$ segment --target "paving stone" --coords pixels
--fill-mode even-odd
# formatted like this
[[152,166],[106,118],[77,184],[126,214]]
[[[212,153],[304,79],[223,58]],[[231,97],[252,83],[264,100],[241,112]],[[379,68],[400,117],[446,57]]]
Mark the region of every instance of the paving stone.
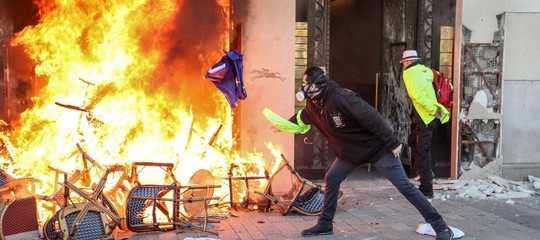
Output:
[[[390,240],[399,239],[432,240],[434,237],[421,235],[415,232],[417,225],[426,222],[415,208],[385,179],[373,178],[368,174],[368,179],[362,175],[357,175],[350,178],[342,185],[345,197],[338,205],[338,211],[336,212],[333,235],[321,236],[313,239],[322,240],[356,239],[369,240]],[[505,204],[506,199],[494,199],[458,198],[459,192],[436,190],[436,196],[448,196],[444,200],[436,198],[430,202],[441,213],[449,225],[464,231],[466,235],[461,240],[506,240],[510,239],[531,240],[540,239],[540,197],[529,197],[512,199],[516,204]],[[127,231],[114,231],[114,239],[138,239],[142,240],[199,238],[205,237],[223,240],[246,240],[303,239],[300,234],[302,230],[313,226],[317,221],[317,217],[296,214],[284,215],[275,211],[266,212],[252,211],[243,212],[239,210],[238,217],[228,217],[215,225],[215,230],[219,231],[219,236],[196,230],[147,233],[135,233]],[[470,185],[477,182],[483,186],[483,181],[471,181]]]

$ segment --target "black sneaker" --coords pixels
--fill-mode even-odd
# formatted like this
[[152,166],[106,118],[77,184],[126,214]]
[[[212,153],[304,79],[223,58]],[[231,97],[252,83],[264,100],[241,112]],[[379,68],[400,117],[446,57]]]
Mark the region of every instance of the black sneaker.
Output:
[[436,235],[436,240],[452,240],[453,238],[453,233],[451,229],[447,227],[444,231],[441,232]]
[[329,235],[333,234],[333,227],[332,225],[324,227],[319,225],[320,224],[316,224],[316,225],[308,229],[302,231],[301,234],[302,237],[306,237],[324,235]]

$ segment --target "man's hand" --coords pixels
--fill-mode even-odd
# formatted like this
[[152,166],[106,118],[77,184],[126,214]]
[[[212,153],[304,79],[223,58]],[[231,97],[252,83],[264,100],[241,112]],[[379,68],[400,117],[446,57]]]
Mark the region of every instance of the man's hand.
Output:
[[438,119],[442,119],[442,114],[440,110],[438,109],[435,114],[435,117]]
[[402,146],[402,145],[401,143],[398,147],[393,150],[392,151],[392,152],[396,158],[399,158],[401,154]]

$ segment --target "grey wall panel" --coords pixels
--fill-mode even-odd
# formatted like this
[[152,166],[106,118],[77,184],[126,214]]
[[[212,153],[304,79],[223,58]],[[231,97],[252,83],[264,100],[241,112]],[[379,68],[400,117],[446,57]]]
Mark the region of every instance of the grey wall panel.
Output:
[[520,179],[529,175],[540,176],[540,111],[538,105],[540,101],[540,80],[514,80],[504,82],[503,105],[502,138],[502,155],[504,159],[503,168],[503,177],[514,179]]

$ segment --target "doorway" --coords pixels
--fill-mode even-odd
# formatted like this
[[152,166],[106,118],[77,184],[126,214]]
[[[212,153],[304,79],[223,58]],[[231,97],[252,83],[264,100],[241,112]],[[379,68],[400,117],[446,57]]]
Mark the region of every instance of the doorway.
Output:
[[[297,88],[301,84],[303,72],[307,66],[316,65],[324,68],[331,79],[335,81],[342,86],[358,93],[370,105],[377,107],[379,95],[377,78],[381,70],[382,48],[382,0],[368,1],[342,0],[297,0],[297,34],[296,82]],[[295,167],[302,175],[311,180],[322,179],[326,171],[331,165],[335,158],[327,141],[317,129],[312,129],[307,134],[295,134]],[[304,105],[297,103],[296,108],[301,109]]]
[[330,30],[330,78],[335,81],[343,87],[347,88],[359,94],[361,98],[377,109],[378,101],[378,77],[381,69],[382,43],[382,0],[363,1],[347,0],[332,0],[330,7]]

